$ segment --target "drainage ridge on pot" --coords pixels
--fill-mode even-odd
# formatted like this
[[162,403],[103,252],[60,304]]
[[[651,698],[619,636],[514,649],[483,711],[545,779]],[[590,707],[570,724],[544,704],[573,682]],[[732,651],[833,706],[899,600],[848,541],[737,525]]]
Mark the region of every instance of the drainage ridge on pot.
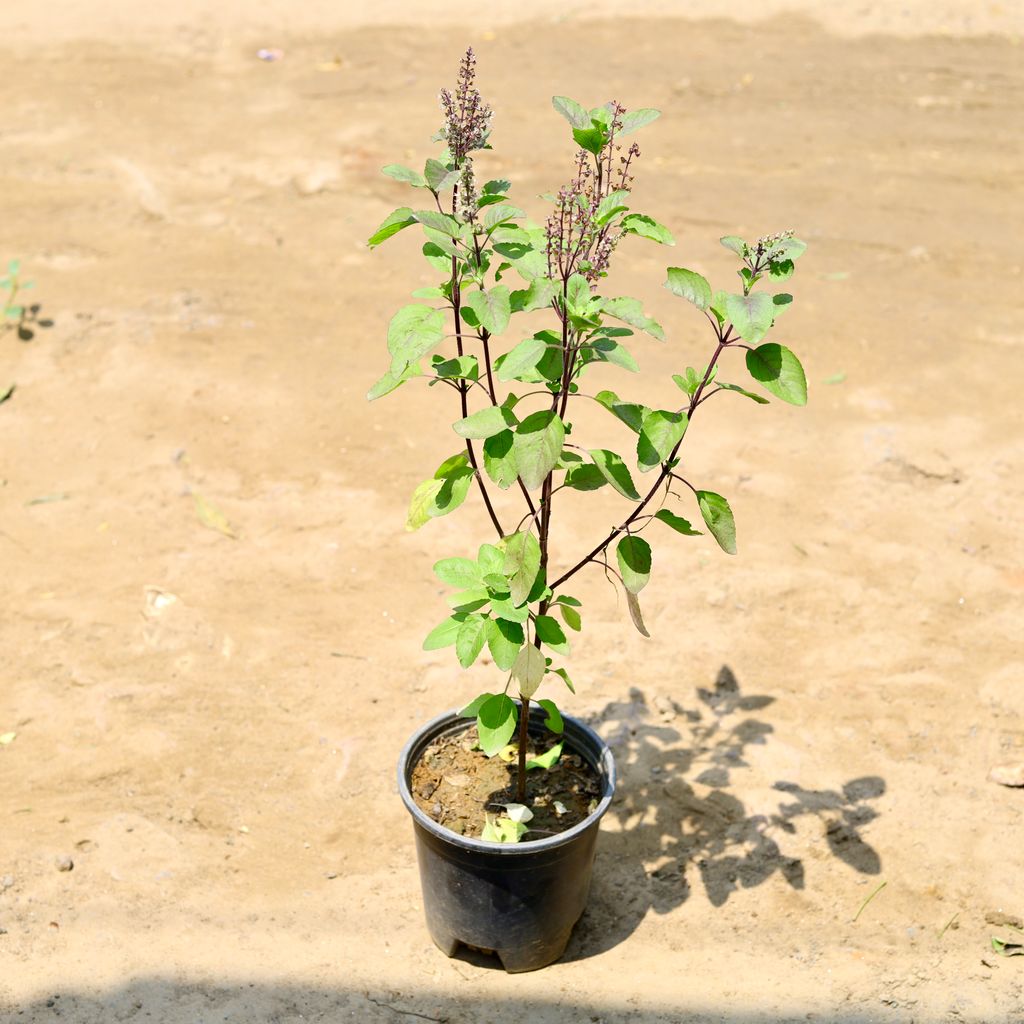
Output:
[[[573,927],[586,906],[599,823],[613,797],[616,767],[610,750],[595,732],[578,720],[564,714],[564,735],[569,747],[588,761],[601,777],[601,797],[597,807],[586,819],[562,833],[539,840],[501,844],[460,835],[436,823],[415,804],[409,785],[412,771],[426,747],[445,734],[468,728],[472,723],[448,711],[425,725],[408,741],[398,760],[398,785],[402,799],[413,818],[428,929],[435,943],[451,957],[461,944],[496,954],[510,974],[544,967],[562,955]],[[530,732],[543,733],[545,712],[534,706],[530,719]]]

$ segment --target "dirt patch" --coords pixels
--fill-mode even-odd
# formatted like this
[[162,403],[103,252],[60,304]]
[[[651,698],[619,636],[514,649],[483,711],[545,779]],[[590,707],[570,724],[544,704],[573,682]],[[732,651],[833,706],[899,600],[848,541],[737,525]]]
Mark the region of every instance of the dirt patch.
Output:
[[[476,728],[471,727],[448,734],[426,749],[414,768],[411,788],[417,805],[437,823],[460,835],[479,838],[487,816],[500,816],[506,804],[516,802],[516,769],[503,752],[489,759],[477,748]],[[528,772],[526,803],[534,815],[521,842],[535,841],[566,831],[582,821],[595,809],[600,796],[600,776],[586,760],[565,743],[561,756],[551,768],[536,767]],[[528,759],[542,756],[562,741],[558,736],[550,735],[540,739],[534,738],[527,751]],[[509,747],[507,756],[516,757],[515,748]]]

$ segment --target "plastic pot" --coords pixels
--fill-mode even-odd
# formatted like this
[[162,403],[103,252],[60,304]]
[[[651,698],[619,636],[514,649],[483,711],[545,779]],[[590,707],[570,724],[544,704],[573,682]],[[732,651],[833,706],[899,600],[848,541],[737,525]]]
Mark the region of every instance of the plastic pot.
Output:
[[[408,741],[399,758],[398,779],[400,795],[413,818],[427,927],[434,942],[447,956],[453,956],[462,944],[497,956],[508,973],[536,970],[559,959],[587,902],[600,820],[610,804],[615,784],[615,766],[611,751],[595,732],[571,716],[564,716],[566,748],[586,759],[600,776],[601,794],[597,809],[583,821],[563,833],[539,840],[510,844],[494,843],[459,835],[436,823],[417,806],[410,790],[411,774],[423,751],[442,736],[468,728],[471,723],[449,711],[424,726]],[[529,733],[539,735],[545,733],[543,709],[531,706]]]

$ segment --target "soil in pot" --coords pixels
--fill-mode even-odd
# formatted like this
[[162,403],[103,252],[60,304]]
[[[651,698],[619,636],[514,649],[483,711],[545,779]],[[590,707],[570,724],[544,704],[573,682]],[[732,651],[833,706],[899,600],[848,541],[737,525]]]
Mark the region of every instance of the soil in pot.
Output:
[[[461,835],[479,838],[485,823],[485,815],[501,816],[505,804],[517,802],[515,787],[516,765],[503,760],[501,755],[488,758],[476,747],[477,735],[475,725],[443,736],[424,750],[412,773],[411,788],[414,799],[421,810],[441,826]],[[560,758],[552,768],[533,768],[528,772],[526,803],[535,814],[521,842],[544,839],[567,830],[584,820],[597,806],[601,790],[600,777],[585,759],[566,745]],[[532,737],[527,757],[539,757],[560,741],[558,736]]]

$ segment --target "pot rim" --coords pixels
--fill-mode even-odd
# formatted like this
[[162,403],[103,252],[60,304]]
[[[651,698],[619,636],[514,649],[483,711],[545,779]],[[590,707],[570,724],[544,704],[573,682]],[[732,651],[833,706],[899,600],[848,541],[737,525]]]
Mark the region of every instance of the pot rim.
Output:
[[460,719],[457,708],[442,713],[420,727],[409,739],[403,747],[398,760],[398,789],[406,808],[418,825],[439,839],[465,850],[510,857],[523,856],[555,849],[570,843],[581,834],[596,826],[609,807],[615,790],[616,772],[614,757],[609,746],[593,729],[575,717],[563,713],[562,717],[568,734],[570,725],[591,739],[598,751],[596,763],[592,765],[600,777],[603,795],[594,811],[570,829],[548,838],[518,843],[492,842],[459,834],[440,825],[423,812],[416,803],[409,788],[406,772],[425,735],[448,723],[465,722],[467,729],[472,722],[468,719]]

